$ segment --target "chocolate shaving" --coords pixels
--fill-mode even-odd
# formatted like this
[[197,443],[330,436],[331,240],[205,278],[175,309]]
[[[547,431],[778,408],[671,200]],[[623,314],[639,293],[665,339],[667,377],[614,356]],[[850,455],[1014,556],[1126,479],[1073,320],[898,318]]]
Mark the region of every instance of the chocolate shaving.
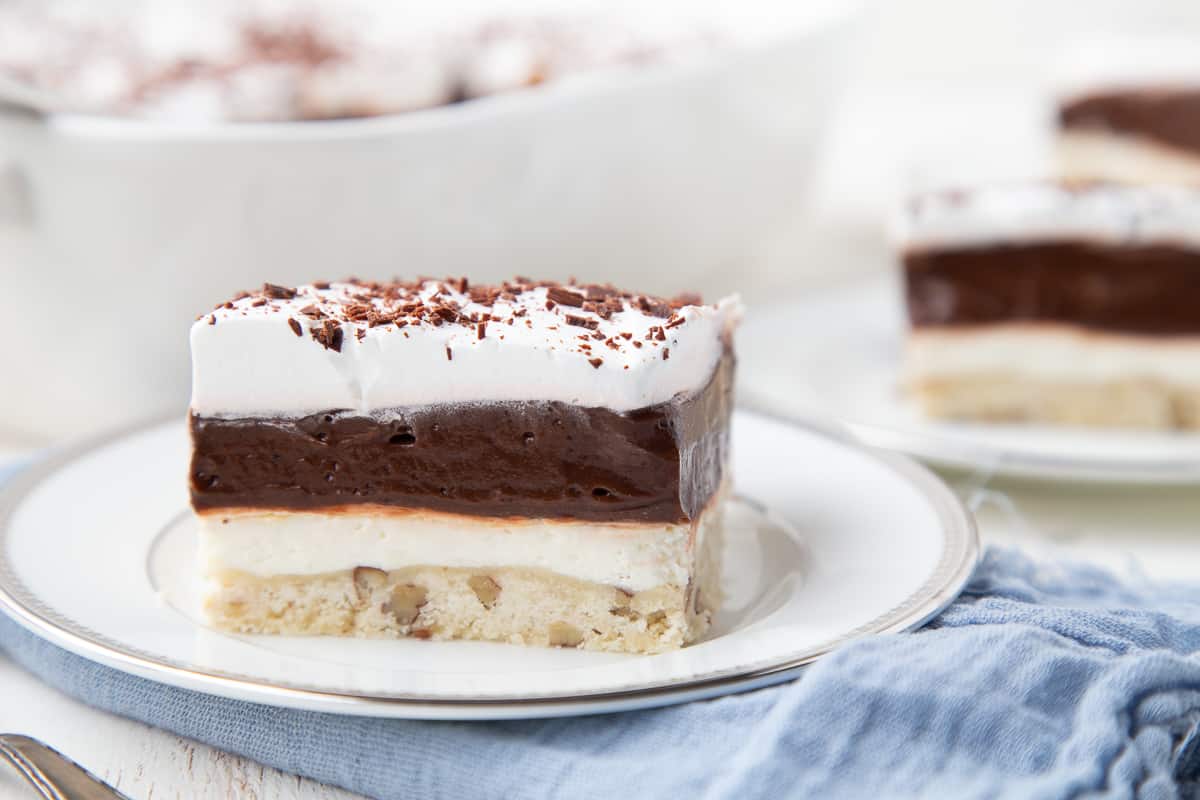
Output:
[[598,369],[603,363],[603,359],[596,357],[598,358],[593,358],[589,359],[588,363],[592,365],[594,368]]
[[599,325],[599,320],[572,314],[567,314],[565,317],[566,324],[595,330]]
[[373,309],[366,315],[366,322],[369,328],[373,328],[383,324],[387,324],[395,320],[396,316],[394,313],[380,313]]
[[450,346],[445,347],[446,356],[448,361],[452,361],[453,356],[452,355],[452,350]]
[[665,347],[663,348],[662,354],[662,358],[664,361],[669,359],[669,355],[670,349]]
[[601,285],[593,284],[584,287],[587,300],[603,300],[615,294],[619,293],[612,285]]
[[480,340],[484,339],[486,335],[487,322],[478,322],[476,326],[477,339]]
[[[393,323],[400,329],[416,325],[459,325],[474,330],[477,337],[486,337],[486,330],[481,334],[479,325],[490,323],[513,325],[515,319],[525,318],[526,326],[557,330],[557,326],[528,320],[529,290],[544,289],[546,310],[555,311],[560,306],[575,313],[563,314],[566,324],[591,331],[594,339],[602,342],[606,337],[598,332],[600,321],[613,319],[613,315],[633,309],[666,319],[666,329],[682,324],[682,316],[671,311],[686,302],[699,302],[695,295],[681,295],[670,300],[625,292],[609,285],[562,283],[519,277],[501,284],[473,286],[466,277],[451,277],[440,281],[428,278],[405,281],[373,282],[351,278],[337,284],[336,291],[330,282],[314,282],[301,291],[268,283],[255,295],[238,294],[238,298],[250,298],[241,310],[244,316],[251,307],[271,307],[267,299],[290,299],[304,296],[309,302],[298,312],[290,311],[297,319],[306,318],[320,324],[308,325],[310,334],[331,349],[340,323],[352,323],[358,328],[368,329]],[[647,340],[666,341],[663,329],[655,327]],[[631,341],[634,335],[624,331],[619,337]],[[235,310],[234,300],[220,307]],[[464,310],[469,297],[471,313]],[[512,307],[496,306],[502,301]]]
[[374,311],[374,307],[365,302],[357,302],[343,307],[343,314],[346,320],[356,322],[365,321],[370,313]]
[[671,312],[670,306],[666,303],[655,298],[649,298],[645,296],[639,296],[635,302],[637,307],[646,314],[651,316],[665,318],[669,316]]
[[301,337],[303,334],[302,328],[299,322],[293,318],[289,317],[287,321],[289,326],[293,332],[297,337]]
[[269,283],[264,283],[262,291],[268,298],[287,300],[295,298],[297,293],[294,289],[289,288]]
[[321,344],[325,349],[340,352],[343,341],[343,332],[340,324],[331,319],[326,319],[319,325],[310,328],[310,334],[314,340]]
[[557,303],[564,305],[575,307],[581,307],[584,301],[584,296],[575,292],[559,286],[550,286],[547,290],[547,297]]
[[698,306],[703,304],[702,296],[697,293],[690,292],[686,292],[678,295],[670,300],[670,305],[677,308],[690,305],[693,306]]

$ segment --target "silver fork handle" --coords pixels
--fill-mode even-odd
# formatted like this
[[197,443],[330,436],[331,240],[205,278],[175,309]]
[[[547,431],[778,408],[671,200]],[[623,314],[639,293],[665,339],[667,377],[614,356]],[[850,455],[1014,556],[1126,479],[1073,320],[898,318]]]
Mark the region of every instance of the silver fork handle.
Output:
[[130,800],[127,796],[109,786],[76,763],[55,750],[30,737],[14,734],[0,734],[0,760],[7,760],[45,800]]

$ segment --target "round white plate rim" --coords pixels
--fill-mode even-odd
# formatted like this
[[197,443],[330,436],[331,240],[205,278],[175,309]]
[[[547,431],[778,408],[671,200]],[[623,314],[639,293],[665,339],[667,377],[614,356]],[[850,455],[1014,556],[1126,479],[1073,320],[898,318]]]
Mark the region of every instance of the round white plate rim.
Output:
[[[916,629],[945,609],[960,593],[976,566],[982,552],[974,519],[946,484],[918,463],[897,454],[872,448],[858,448],[861,454],[882,464],[927,500],[942,526],[943,544],[939,560],[927,581],[896,607],[819,648],[801,652],[779,662],[726,675],[629,690],[523,699],[441,699],[370,695],[275,684],[249,676],[224,675],[155,660],[103,637],[58,615],[53,609],[36,609],[36,597],[21,598],[24,588],[9,567],[3,545],[11,520],[23,500],[44,480],[83,456],[126,437],[145,432],[165,423],[161,421],[130,426],[59,450],[23,470],[0,487],[0,610],[29,632],[87,660],[166,685],[225,698],[319,712],[395,718],[459,720],[510,719],[594,714],[663,706],[759,688],[790,680],[809,664],[850,641],[872,634],[897,633]],[[797,427],[796,421],[767,412],[744,410],[740,412],[786,426]],[[816,434],[834,439],[826,430],[813,430]],[[843,446],[856,447],[855,443],[841,440]]]
[[[758,386],[743,367],[739,389],[741,402],[747,407],[763,413],[802,422],[810,415],[826,415],[854,438],[870,446],[901,453],[938,467],[973,470],[995,475],[1042,480],[1113,484],[1190,485],[1200,482],[1200,458],[1182,456],[1124,460],[1078,457],[998,447],[985,440],[970,440],[969,435],[947,436],[928,429],[895,427],[876,422],[841,417],[822,406],[802,409],[791,408]],[[802,299],[776,303],[760,310],[759,319],[818,303],[839,300],[853,293],[866,296],[883,291],[894,291],[895,276],[891,275],[863,275],[814,290]],[[1095,436],[1105,436],[1105,431],[1096,429]]]

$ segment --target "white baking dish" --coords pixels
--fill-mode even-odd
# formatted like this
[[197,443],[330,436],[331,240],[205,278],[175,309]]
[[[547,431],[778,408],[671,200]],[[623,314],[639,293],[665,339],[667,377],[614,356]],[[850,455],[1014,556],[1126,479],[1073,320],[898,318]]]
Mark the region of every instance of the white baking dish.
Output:
[[93,117],[0,115],[0,313],[10,334],[0,356],[6,384],[0,394],[0,428],[44,438],[76,433],[185,406],[188,383],[187,328],[193,318],[240,288],[324,278],[467,274],[479,282],[516,274],[606,280],[652,291],[723,290],[753,283],[756,253],[797,222],[856,16],[854,3],[836,2],[789,10],[790,4],[749,3],[738,13],[775,15],[779,31],[757,46],[725,49],[692,63],[604,72],[522,92],[396,116],[359,120],[273,124],[171,124]]

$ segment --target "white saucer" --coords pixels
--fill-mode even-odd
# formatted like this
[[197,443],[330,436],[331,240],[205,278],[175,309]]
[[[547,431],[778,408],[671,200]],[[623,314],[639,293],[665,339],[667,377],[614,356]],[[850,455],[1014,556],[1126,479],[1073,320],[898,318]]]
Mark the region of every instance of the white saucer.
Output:
[[86,658],[163,683],[241,700],[326,712],[408,718],[485,719],[587,714],[662,705],[769,685],[792,677],[798,668],[857,636],[910,629],[932,617],[957,595],[979,556],[974,523],[949,490],[928,472],[903,458],[862,450],[812,431],[741,412],[735,418],[733,475],[742,498],[731,506],[726,585],[729,601],[706,640],[677,652],[655,656],[632,656],[482,643],[233,636],[206,629],[192,610],[193,525],[186,509],[187,435],[182,422],[158,425],[65,453],[26,472],[0,495],[0,608],[34,633]]
[[868,279],[813,293],[798,302],[755,308],[739,331],[739,397],[755,407],[790,416],[825,418],[844,424],[852,434],[868,444],[898,450],[935,464],[975,470],[986,476],[997,474],[1043,479],[1162,484],[1200,483],[1200,434],[1058,427],[1018,424],[940,422],[926,418],[899,390],[899,372],[906,324],[895,275]]

